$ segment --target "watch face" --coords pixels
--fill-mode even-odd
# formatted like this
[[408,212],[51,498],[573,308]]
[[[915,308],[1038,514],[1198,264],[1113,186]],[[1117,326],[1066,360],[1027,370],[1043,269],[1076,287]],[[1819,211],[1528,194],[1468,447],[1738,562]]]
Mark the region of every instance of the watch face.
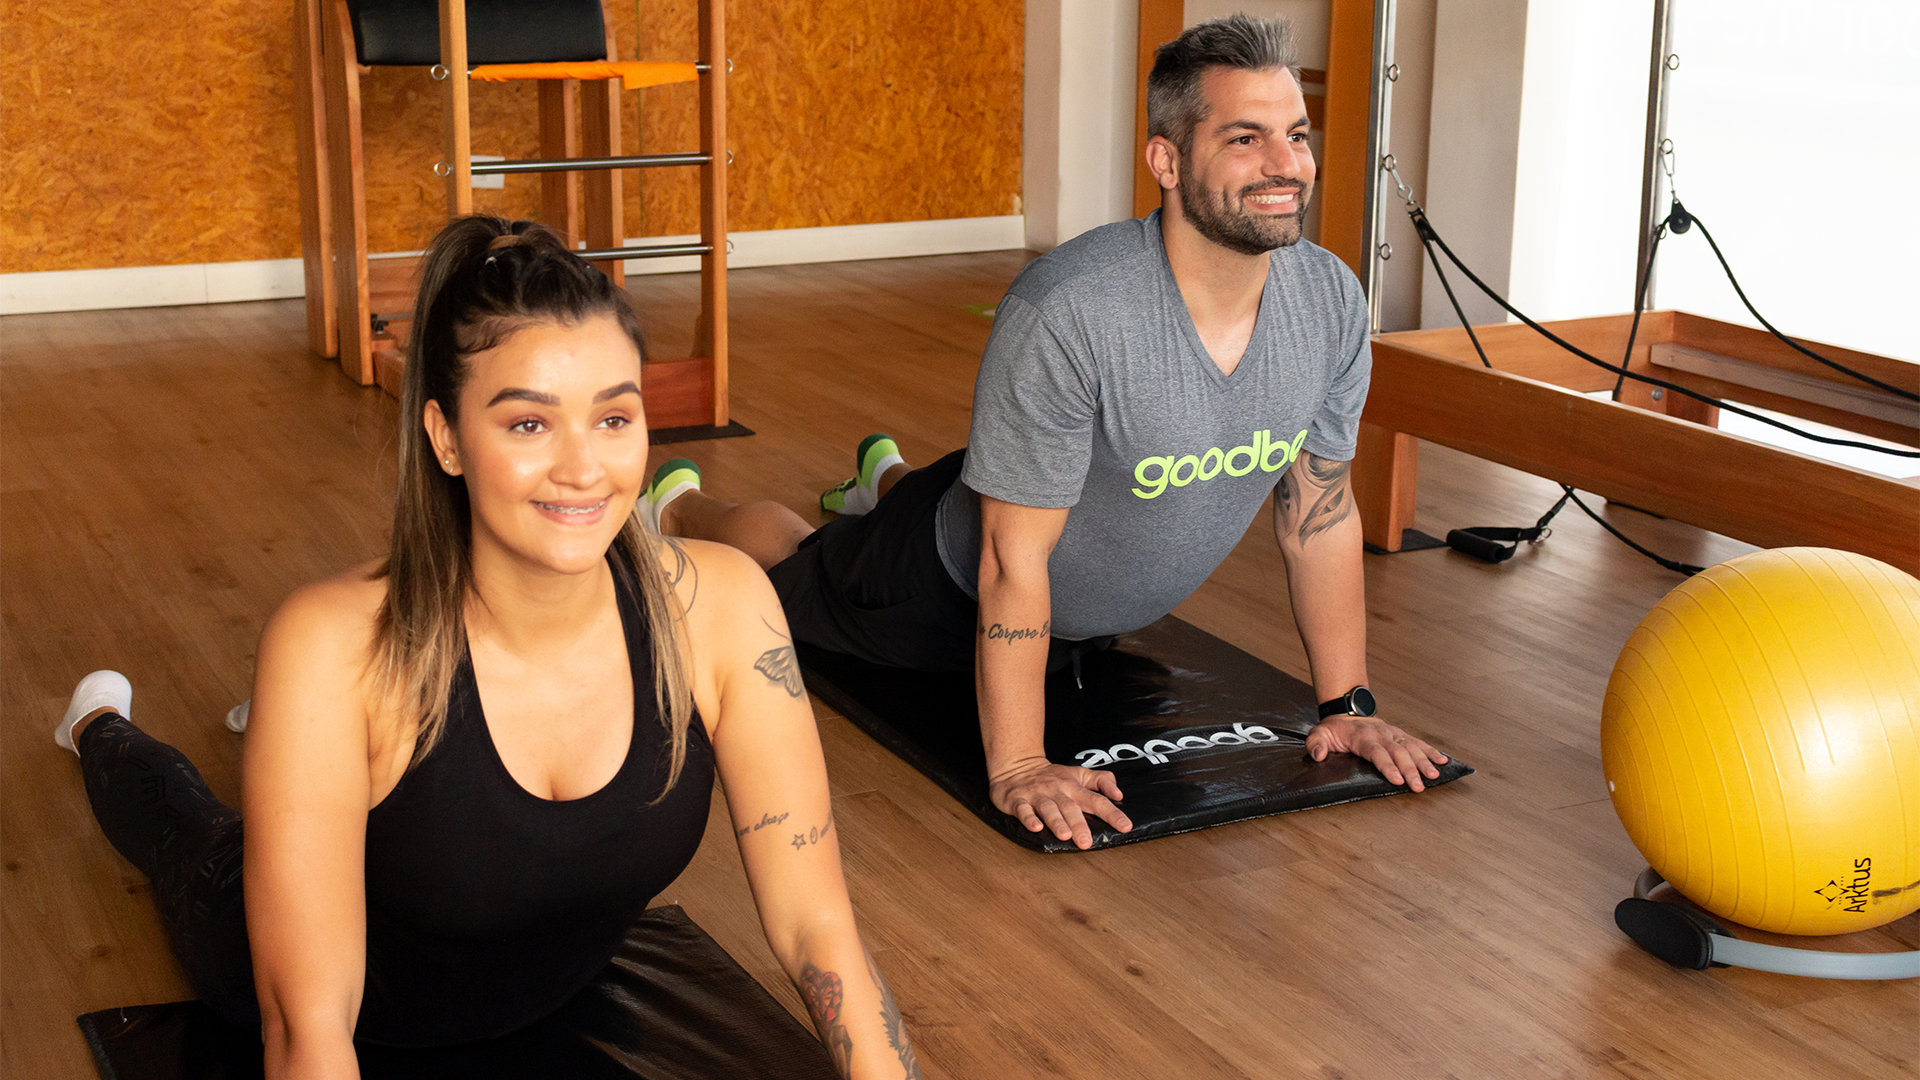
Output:
[[1370,717],[1375,714],[1377,706],[1375,698],[1367,688],[1363,686],[1356,688],[1350,692],[1348,699],[1353,716]]

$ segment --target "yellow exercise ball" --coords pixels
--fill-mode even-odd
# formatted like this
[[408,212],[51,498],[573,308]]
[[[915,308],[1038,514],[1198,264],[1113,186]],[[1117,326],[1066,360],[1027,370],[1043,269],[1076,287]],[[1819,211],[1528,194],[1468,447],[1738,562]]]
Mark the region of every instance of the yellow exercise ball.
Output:
[[1682,895],[1713,914],[1757,929],[1790,934],[1837,934],[1876,927],[1920,908],[1920,580],[1878,560],[1839,550],[1787,547],[1731,558],[1688,579],[1660,601],[1627,640],[1607,685],[1601,731],[1603,770],[1614,808],[1639,852]]

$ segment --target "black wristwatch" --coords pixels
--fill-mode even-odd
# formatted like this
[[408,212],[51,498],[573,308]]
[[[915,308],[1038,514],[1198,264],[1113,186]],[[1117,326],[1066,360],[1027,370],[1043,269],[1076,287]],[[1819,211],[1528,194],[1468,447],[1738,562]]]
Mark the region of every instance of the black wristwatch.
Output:
[[1324,719],[1338,715],[1351,715],[1361,717],[1371,717],[1376,714],[1377,705],[1376,700],[1368,688],[1363,685],[1355,687],[1339,698],[1320,703],[1318,707],[1319,718]]

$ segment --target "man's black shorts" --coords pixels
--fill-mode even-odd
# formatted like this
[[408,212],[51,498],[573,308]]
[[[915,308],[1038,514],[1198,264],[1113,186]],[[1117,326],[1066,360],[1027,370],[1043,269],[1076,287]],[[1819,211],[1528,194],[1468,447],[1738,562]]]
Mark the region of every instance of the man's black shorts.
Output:
[[[974,668],[979,605],[953,581],[939,554],[936,537],[937,509],[945,494],[959,478],[966,456],[963,448],[901,478],[868,515],[838,518],[810,535],[791,556],[768,571],[796,640],[887,666],[930,672],[970,671]],[[1060,669],[1088,650],[1110,646],[1111,637],[1076,642],[1053,637],[1049,643],[1048,671]]]
[[924,671],[972,670],[978,604],[953,581],[937,550],[936,531],[937,506],[960,475],[966,452],[960,449],[900,479],[868,515],[836,518],[809,536],[794,554],[768,571],[796,640],[889,666]]

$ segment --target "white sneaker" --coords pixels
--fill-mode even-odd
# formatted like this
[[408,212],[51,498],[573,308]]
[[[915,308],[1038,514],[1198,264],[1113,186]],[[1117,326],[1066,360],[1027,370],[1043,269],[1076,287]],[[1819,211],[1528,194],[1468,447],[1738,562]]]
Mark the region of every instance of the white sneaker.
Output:
[[123,718],[129,718],[132,690],[129,680],[117,671],[103,669],[87,674],[77,685],[69,705],[53,734],[55,744],[77,755],[78,751],[73,739],[73,731],[78,722],[88,714],[104,707],[110,707]]
[[237,733],[244,733],[248,724],[250,713],[250,698],[233,707],[226,715],[225,726],[231,731]]

